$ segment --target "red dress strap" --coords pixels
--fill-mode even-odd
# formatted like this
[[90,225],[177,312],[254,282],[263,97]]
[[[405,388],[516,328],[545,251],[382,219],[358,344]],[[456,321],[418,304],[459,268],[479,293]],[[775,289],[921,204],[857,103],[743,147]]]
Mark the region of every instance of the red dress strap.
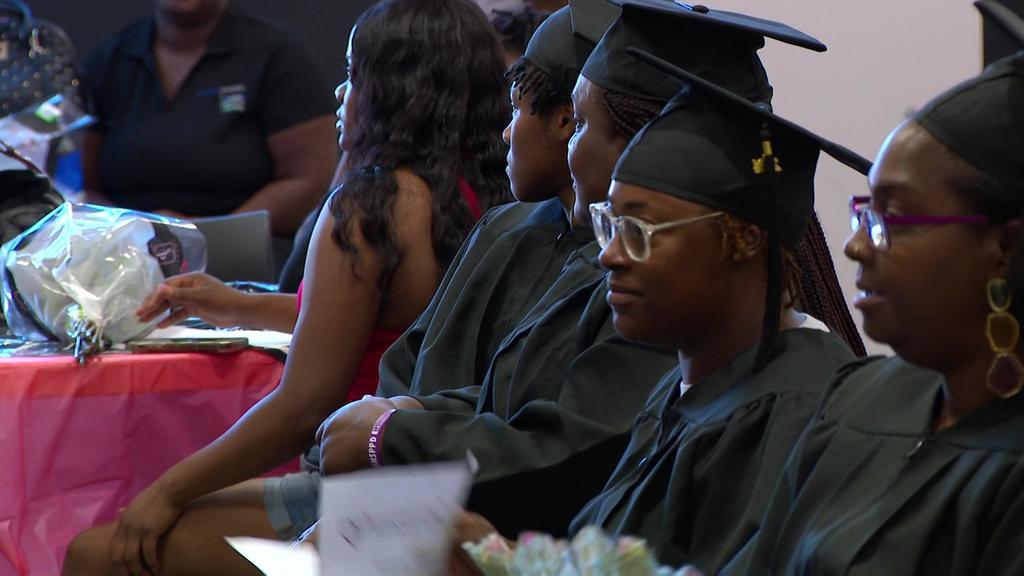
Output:
[[458,182],[458,187],[468,208],[474,219],[479,220],[482,215],[479,199],[475,192],[468,182],[463,177],[459,177]]

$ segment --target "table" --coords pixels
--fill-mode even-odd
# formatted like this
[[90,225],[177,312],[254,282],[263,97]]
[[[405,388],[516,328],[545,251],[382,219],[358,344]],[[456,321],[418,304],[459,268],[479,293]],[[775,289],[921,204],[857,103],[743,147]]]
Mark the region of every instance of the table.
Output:
[[229,428],[247,409],[278,385],[284,366],[278,358],[255,349],[228,354],[102,354],[80,367],[68,356],[0,358],[0,575],[57,575],[68,543],[77,533],[96,524],[113,520],[121,507],[174,463],[205,445]]

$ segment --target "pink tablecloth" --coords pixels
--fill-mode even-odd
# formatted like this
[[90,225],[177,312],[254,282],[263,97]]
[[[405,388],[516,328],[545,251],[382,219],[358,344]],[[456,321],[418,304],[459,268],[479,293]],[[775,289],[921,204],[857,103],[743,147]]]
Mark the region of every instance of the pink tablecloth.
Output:
[[219,355],[193,354],[103,355],[80,367],[68,357],[0,358],[0,575],[57,575],[66,546],[78,531],[115,518],[118,509],[173,464],[217,437],[235,422],[248,408],[278,385],[284,364],[263,352],[249,350],[238,353]]

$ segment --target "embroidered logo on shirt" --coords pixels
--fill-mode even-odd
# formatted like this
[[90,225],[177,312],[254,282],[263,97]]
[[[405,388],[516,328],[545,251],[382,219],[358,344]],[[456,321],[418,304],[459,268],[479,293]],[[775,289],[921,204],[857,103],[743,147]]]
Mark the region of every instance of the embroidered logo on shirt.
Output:
[[246,108],[246,87],[243,85],[224,86],[219,88],[219,107],[221,113],[238,113],[245,112]]
[[10,47],[8,40],[0,41],[0,61],[5,61],[10,58],[9,51],[10,53],[9,45]]

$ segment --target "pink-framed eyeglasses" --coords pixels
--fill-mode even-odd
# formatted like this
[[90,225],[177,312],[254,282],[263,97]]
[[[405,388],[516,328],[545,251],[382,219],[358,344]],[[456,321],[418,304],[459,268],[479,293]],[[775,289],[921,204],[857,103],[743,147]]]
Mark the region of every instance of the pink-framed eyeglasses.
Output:
[[956,215],[946,216],[904,215],[881,214],[870,208],[871,196],[851,196],[849,204],[851,219],[851,228],[854,233],[864,228],[875,249],[886,250],[891,244],[890,227],[899,226],[935,225],[985,223],[990,222],[988,217],[981,215]]

